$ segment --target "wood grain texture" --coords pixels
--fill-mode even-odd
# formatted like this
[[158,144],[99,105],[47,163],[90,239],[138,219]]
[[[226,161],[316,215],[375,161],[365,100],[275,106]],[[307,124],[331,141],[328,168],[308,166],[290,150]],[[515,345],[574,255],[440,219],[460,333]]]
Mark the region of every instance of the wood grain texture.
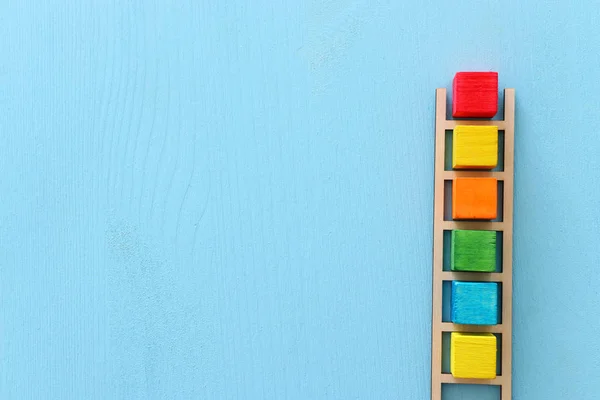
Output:
[[469,333],[451,332],[451,372],[453,377],[463,379],[481,379],[490,380],[496,378],[497,346],[496,335],[489,333]]
[[[550,8],[526,1],[480,2],[423,2],[347,0],[301,1],[132,0],[112,1],[5,0],[0,2],[0,383],[0,400],[50,400],[425,399],[430,395],[431,249],[434,87],[452,88],[448,78],[457,70],[501,70],[500,85],[519,89],[515,163],[514,308],[514,399],[598,399],[599,321],[585,316],[600,314],[597,294],[600,236],[598,202],[600,146],[594,127],[600,126],[600,103],[598,7],[592,2],[554,2]],[[494,388],[446,385],[443,400],[496,400]],[[565,290],[552,291],[558,277]],[[502,229],[504,222],[481,225]]]
[[497,257],[497,232],[488,230],[466,230],[456,229],[451,231],[450,268],[453,271],[492,272],[496,271]]
[[499,293],[498,284],[494,282],[475,282],[453,281],[451,292],[451,321],[456,324],[467,325],[494,325],[498,323],[499,308],[498,297]]
[[498,73],[489,71],[472,71],[467,72],[457,72],[453,78],[452,115],[455,118],[492,118],[496,115],[498,108]]
[[485,177],[456,177],[452,182],[452,218],[456,220],[492,220],[497,218],[498,191],[497,179]]
[[496,167],[498,162],[498,127],[493,125],[489,126],[460,125],[453,128],[452,155],[452,167],[455,169],[492,169]]

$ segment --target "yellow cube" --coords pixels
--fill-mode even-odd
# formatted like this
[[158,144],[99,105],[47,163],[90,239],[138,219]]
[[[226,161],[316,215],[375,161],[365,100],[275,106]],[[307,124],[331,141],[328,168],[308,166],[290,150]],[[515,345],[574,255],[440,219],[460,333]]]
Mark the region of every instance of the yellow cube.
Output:
[[452,165],[454,169],[492,169],[496,167],[498,162],[498,126],[471,126],[459,125],[454,128],[453,135],[453,156]]
[[490,333],[467,333],[451,332],[451,372],[454,377],[459,378],[488,379],[494,379],[496,376],[496,369],[497,349],[496,336]]

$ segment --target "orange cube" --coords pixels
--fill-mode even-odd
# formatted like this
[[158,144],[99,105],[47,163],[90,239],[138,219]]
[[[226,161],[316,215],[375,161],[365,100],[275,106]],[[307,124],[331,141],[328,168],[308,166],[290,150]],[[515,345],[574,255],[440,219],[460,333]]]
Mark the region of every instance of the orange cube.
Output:
[[497,180],[494,178],[457,178],[453,180],[452,193],[452,219],[475,219],[492,220],[497,217]]

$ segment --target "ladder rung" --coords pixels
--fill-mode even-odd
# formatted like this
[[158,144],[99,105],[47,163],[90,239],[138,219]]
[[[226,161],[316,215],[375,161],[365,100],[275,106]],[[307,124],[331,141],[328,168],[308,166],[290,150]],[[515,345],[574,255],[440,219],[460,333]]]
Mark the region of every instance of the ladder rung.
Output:
[[451,171],[443,171],[442,175],[444,180],[452,180],[453,178],[470,177],[478,177],[495,178],[498,180],[503,181],[505,178],[505,171],[475,171],[453,170]]
[[503,282],[505,278],[504,274],[495,272],[491,273],[475,272],[444,271],[443,271],[441,273],[441,279],[445,281],[462,280],[466,281],[487,282]]
[[443,322],[441,325],[441,331],[446,332],[464,332],[487,333],[503,333],[503,327],[501,324],[488,326],[474,325],[463,325],[455,324],[447,322]]
[[467,125],[488,126],[497,126],[499,130],[505,130],[506,126],[505,121],[501,120],[446,120],[444,126],[445,129],[448,130],[454,129],[457,125]]
[[502,376],[498,376],[494,379],[468,379],[456,378],[451,375],[453,374],[449,374],[441,373],[441,383],[462,384],[468,384],[491,385],[497,385],[499,386],[503,384],[504,380]]
[[504,231],[505,227],[505,222],[479,221],[442,221],[441,223],[442,229],[447,230],[459,229],[474,230],[487,230]]

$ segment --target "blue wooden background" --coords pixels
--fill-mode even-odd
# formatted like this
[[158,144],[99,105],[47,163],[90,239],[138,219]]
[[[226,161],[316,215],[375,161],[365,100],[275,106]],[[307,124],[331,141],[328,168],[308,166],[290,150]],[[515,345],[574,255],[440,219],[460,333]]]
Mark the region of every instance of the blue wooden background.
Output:
[[[309,1],[113,1],[3,0],[0,7],[0,399],[423,399],[429,397],[434,99],[435,87],[450,87],[453,74],[460,70],[494,70],[500,73],[500,88],[515,87],[517,96],[514,256],[514,399],[596,399],[600,390],[600,249],[600,136],[600,38],[598,1],[438,1],[426,2],[347,0]],[[491,388],[445,388],[444,399],[493,399]]]

